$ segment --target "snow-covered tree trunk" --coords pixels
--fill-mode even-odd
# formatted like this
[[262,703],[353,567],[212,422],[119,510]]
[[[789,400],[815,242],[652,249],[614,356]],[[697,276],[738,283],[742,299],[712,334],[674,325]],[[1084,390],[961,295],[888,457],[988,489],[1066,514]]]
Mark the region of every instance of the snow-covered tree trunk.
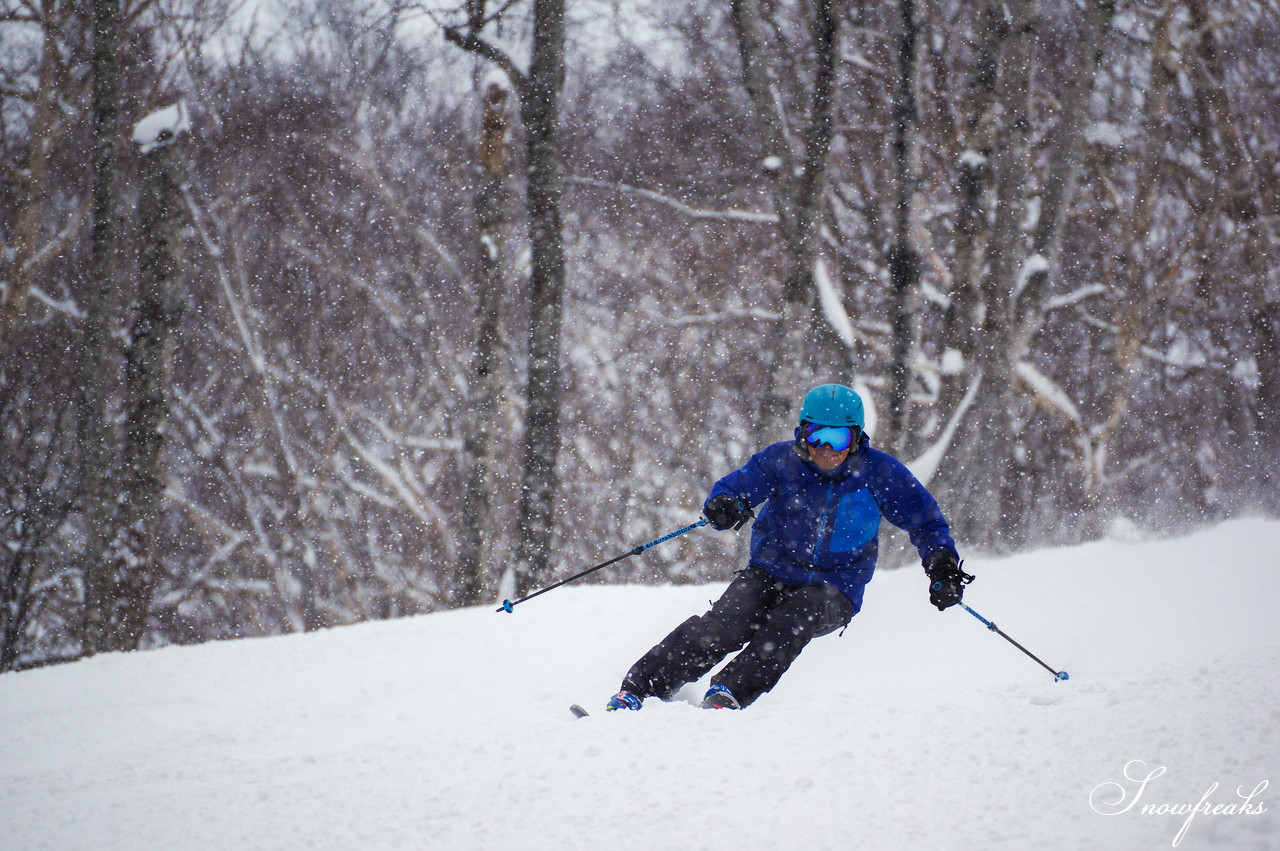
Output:
[[138,212],[141,241],[138,300],[126,355],[123,470],[119,488],[118,538],[113,547],[114,573],[120,579],[121,630],[124,649],[136,649],[144,636],[152,598],[161,574],[155,562],[154,535],[162,508],[167,476],[162,462],[173,381],[173,339],[181,319],[183,298],[178,288],[180,273],[179,245],[183,220],[186,146],[186,105],[181,104],[145,119],[135,128],[134,141],[141,145],[141,187]]
[[487,83],[483,96],[478,189],[475,204],[479,242],[475,277],[478,311],[477,330],[467,374],[468,403],[461,429],[463,436],[462,462],[464,484],[456,582],[456,603],[462,606],[479,605],[492,590],[491,565],[496,526],[493,511],[505,437],[517,418],[509,400],[508,345],[505,328],[506,306],[506,281],[504,262],[509,226],[510,180],[508,100],[507,87],[494,78]]
[[[1037,389],[1053,382],[1028,383],[1024,357],[1047,318],[1049,284],[1059,262],[1060,247],[1081,159],[1088,101],[1102,52],[1102,37],[1114,10],[1111,2],[1092,2],[1085,7],[1084,24],[1075,45],[1038,198],[1027,203],[1032,182],[1030,97],[1034,70],[1034,29],[1039,20],[1038,3],[1010,5],[1007,19],[993,6],[986,6],[979,17],[978,64],[971,90],[973,98],[961,168],[961,199],[952,305],[948,319],[946,344],[959,354],[957,365],[945,370],[940,411],[951,417],[972,388],[978,388],[971,412],[962,418],[958,444],[945,466],[954,516],[969,536],[994,542],[1016,543],[1015,519],[1023,514],[1018,502],[1025,490],[1016,480],[1026,452],[1017,446],[1026,390],[1033,400],[1044,401]],[[988,226],[981,199],[989,179],[994,181],[996,207]],[[1061,405],[1044,405],[1059,412]]]

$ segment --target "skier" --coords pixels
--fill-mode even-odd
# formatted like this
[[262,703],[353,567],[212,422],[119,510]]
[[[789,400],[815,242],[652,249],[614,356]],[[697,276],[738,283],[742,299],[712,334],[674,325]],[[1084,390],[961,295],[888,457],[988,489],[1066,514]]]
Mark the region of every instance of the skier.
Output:
[[[698,680],[729,654],[741,651],[713,677],[702,707],[741,709],[772,688],[810,640],[844,627],[861,608],[864,588],[874,571],[878,550],[878,529],[882,517],[908,532],[930,580],[930,600],[940,611],[960,602],[964,585],[974,577],[964,573],[946,521],[933,497],[902,463],[868,445],[862,400],[853,389],[839,384],[825,384],[811,390],[803,400],[794,440],[772,444],[714,484],[702,512],[716,530],[739,529],[754,516],[749,561],[705,614],[689,618],[634,664],[605,708],[639,710],[645,697],[671,698],[685,684]],[[757,516],[751,507],[764,503]]]

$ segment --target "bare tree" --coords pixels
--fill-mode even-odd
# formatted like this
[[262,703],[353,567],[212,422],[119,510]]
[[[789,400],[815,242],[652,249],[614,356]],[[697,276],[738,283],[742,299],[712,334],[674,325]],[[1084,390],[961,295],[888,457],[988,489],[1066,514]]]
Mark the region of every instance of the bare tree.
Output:
[[475,275],[479,318],[466,384],[469,402],[460,428],[464,436],[462,457],[464,486],[457,572],[457,599],[460,605],[476,605],[491,591],[489,572],[496,526],[493,513],[504,436],[516,417],[510,406],[505,321],[507,295],[504,263],[509,225],[509,122],[507,112],[507,90],[500,80],[490,79],[484,88],[479,151],[480,183],[475,202],[479,243]]
[[[444,606],[458,554],[454,524],[460,477],[452,474],[461,443],[449,435],[460,415],[453,396],[463,384],[469,301],[463,297],[466,261],[459,261],[465,230],[455,227],[463,195],[462,154],[456,154],[456,109],[443,98],[420,98],[424,81],[441,70],[395,41],[395,22],[370,7],[335,4],[310,8],[288,33],[294,64],[287,72],[265,56],[249,51],[234,66],[199,80],[203,112],[219,119],[197,145],[206,167],[193,178],[189,202],[203,251],[192,251],[202,323],[187,325],[198,351],[180,365],[172,501],[180,512],[171,546],[193,537],[211,557],[166,580],[156,620],[218,635],[259,634],[427,611]],[[320,84],[303,91],[295,85],[301,69]]]
[[549,566],[552,539],[555,532],[561,404],[561,324],[565,269],[561,216],[562,182],[558,130],[561,90],[564,80],[564,0],[533,0],[529,65],[523,72],[509,54],[484,37],[483,30],[496,19],[487,12],[487,0],[469,0],[466,22],[444,28],[447,40],[497,65],[509,77],[516,92],[525,141],[526,197],[531,262],[529,286],[530,319],[523,472],[519,510],[515,573],[516,594],[526,593]]

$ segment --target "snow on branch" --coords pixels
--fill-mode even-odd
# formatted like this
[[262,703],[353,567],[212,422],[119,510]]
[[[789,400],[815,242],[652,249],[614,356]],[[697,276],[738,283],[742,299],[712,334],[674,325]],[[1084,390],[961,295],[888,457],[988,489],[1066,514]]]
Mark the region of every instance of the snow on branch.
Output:
[[77,320],[85,318],[85,312],[79,307],[74,298],[70,297],[64,300],[58,300],[50,296],[40,286],[33,286],[30,291],[30,297],[44,304],[51,309],[65,314]]
[[1037,252],[1029,256],[1024,262],[1016,280],[1015,293],[1022,293],[1033,275],[1047,271],[1050,266],[1049,262],[1043,254]]
[[1064,390],[1055,382],[1040,372],[1038,368],[1028,361],[1019,361],[1015,368],[1017,374],[1035,395],[1038,401],[1045,403],[1083,431],[1083,418],[1079,410]]
[[343,436],[360,459],[365,462],[387,488],[395,497],[358,482],[353,475],[344,477],[347,487],[357,488],[368,497],[388,507],[398,505],[407,510],[428,529],[436,529],[439,533],[447,555],[451,559],[456,558],[457,546],[454,534],[443,513],[433,501],[425,496],[421,487],[411,480],[403,466],[399,469],[380,458],[374,449],[360,441],[349,428],[343,428]]
[[172,106],[153,112],[136,123],[132,135],[132,141],[139,145],[142,154],[147,154],[156,149],[172,143],[182,133],[191,131],[190,117],[184,101],[179,101]]
[[646,307],[645,312],[650,319],[665,325],[676,326],[709,324],[729,320],[745,318],[771,322],[775,322],[781,319],[781,313],[776,311],[769,311],[762,308],[733,306],[714,313],[688,315],[677,317],[671,317],[650,308]]
[[775,224],[779,221],[776,214],[736,210],[718,211],[691,207],[675,199],[657,192],[625,184],[578,177],[568,177],[567,182],[609,189],[637,195],[670,207],[689,217],[701,219],[721,219],[757,223]]
[[852,349],[855,343],[856,333],[853,324],[844,308],[839,295],[828,273],[825,262],[819,256],[814,265],[814,279],[818,292],[823,313],[844,344]]
[[1070,293],[1048,300],[1045,305],[1046,312],[1071,306],[1089,298],[1107,293],[1108,289],[1105,285],[1096,284],[1076,289]]
[[325,149],[358,170],[360,177],[387,205],[397,226],[404,229],[422,245],[438,256],[459,280],[465,280],[467,276],[461,265],[430,228],[421,223],[421,217],[410,212],[404,200],[392,187],[380,168],[373,152],[367,149],[353,151],[334,143],[326,143]]
[[977,372],[938,439],[922,453],[906,465],[921,483],[927,486],[935,474],[953,439],[959,424],[972,404],[982,383],[982,372]]
[[56,255],[62,253],[63,249],[78,232],[88,216],[92,204],[87,199],[79,208],[76,213],[56,235],[23,262],[22,270],[30,272],[34,270]]

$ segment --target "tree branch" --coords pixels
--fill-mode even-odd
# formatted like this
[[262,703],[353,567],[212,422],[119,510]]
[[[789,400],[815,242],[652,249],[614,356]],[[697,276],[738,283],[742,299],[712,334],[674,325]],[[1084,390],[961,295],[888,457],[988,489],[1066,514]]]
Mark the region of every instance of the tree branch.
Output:
[[565,182],[608,189],[640,196],[672,208],[687,216],[697,219],[722,219],[743,222],[770,224],[777,224],[780,218],[775,214],[736,210],[713,210],[691,207],[669,196],[650,190],[621,183],[611,182],[588,178],[568,177]]
[[500,68],[508,77],[514,86],[523,94],[529,85],[529,78],[517,66],[506,52],[480,37],[478,30],[469,26],[465,28],[458,26],[443,26],[443,32],[446,40],[464,50],[491,62]]

